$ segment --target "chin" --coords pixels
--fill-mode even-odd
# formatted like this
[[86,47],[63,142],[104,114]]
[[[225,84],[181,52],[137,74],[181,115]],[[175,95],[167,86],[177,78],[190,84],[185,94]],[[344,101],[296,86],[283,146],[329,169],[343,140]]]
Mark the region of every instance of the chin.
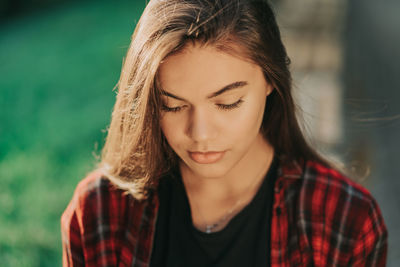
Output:
[[186,167],[188,168],[190,172],[191,172],[197,176],[200,176],[206,178],[216,178],[221,177],[225,175],[229,172],[230,168],[224,164],[220,163],[210,164],[199,164],[192,162],[189,164],[185,163]]

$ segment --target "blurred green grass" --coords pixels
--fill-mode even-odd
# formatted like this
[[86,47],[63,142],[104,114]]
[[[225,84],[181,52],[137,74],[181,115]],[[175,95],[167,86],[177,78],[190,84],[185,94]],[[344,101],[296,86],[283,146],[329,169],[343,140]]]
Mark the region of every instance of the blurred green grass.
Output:
[[144,1],[96,1],[76,2],[10,20],[0,27],[0,108],[0,258],[1,266],[61,266],[60,216],[71,198],[76,184],[94,167],[95,161],[93,153],[98,153],[104,141],[106,128],[109,122],[115,97],[114,87],[118,80],[123,58],[127,50],[134,27],[145,5]]

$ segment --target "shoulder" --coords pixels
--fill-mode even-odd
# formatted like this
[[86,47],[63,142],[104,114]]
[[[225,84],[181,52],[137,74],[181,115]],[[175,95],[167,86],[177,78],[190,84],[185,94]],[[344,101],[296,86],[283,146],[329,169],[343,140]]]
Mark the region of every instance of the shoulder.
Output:
[[96,171],[90,173],[79,182],[76,187],[71,202],[79,202],[73,204],[87,204],[103,198],[108,194],[118,193],[113,187],[108,179],[104,176],[103,176],[101,172]]
[[378,207],[375,199],[365,187],[346,176],[337,170],[333,168],[314,161],[308,161],[305,165],[301,187],[304,198],[308,198],[312,203],[314,208],[319,208],[326,211],[340,207],[343,213],[348,212],[356,212],[357,214],[369,212],[369,211]]
[[63,213],[61,219],[62,227],[69,226],[71,220],[76,220],[80,228],[84,228],[89,229],[97,227],[98,224],[106,224],[112,228],[124,222],[129,213],[139,213],[143,211],[144,202],[135,200],[132,196],[125,191],[117,188],[114,184],[99,171],[94,171],[89,174],[79,182],[67,207]]
[[[351,251],[355,260],[357,255],[370,251],[371,257],[376,257],[372,261],[378,259],[383,259],[386,252],[387,240],[387,230],[379,207],[376,200],[365,187],[347,177],[335,169],[317,162],[309,161],[305,165],[301,182],[299,198],[300,222],[301,227],[308,232],[313,232],[311,239],[314,246],[326,245],[330,244],[332,247],[337,248],[341,251]],[[380,256],[376,256],[379,252]]]
[[342,220],[343,216],[351,218],[353,223],[358,221],[372,212],[381,214],[376,201],[369,191],[365,187],[354,181],[334,168],[315,161],[307,161],[305,162],[294,162],[282,165],[281,172],[282,180],[291,186],[287,187],[286,193],[290,194],[299,206],[301,212],[307,219],[327,221],[337,223],[337,220]]
[[146,251],[146,246],[154,228],[155,217],[157,208],[156,203],[156,198],[152,196],[143,201],[136,200],[124,190],[116,188],[112,182],[101,173],[96,171],[89,174],[77,185],[72,198],[61,217],[61,230],[63,246],[63,259],[65,266],[67,262],[75,262],[89,266],[98,266],[106,261],[108,266],[116,266],[118,261],[119,256],[124,257],[129,262],[136,250],[139,258],[148,254],[140,254],[142,250]]
[[123,192],[114,187],[111,183],[101,172],[96,171],[89,174],[78,183],[76,187],[71,200],[67,208],[70,208],[74,210],[78,210],[90,212],[90,211],[86,209],[105,204],[105,202],[108,202],[108,198],[123,197]]

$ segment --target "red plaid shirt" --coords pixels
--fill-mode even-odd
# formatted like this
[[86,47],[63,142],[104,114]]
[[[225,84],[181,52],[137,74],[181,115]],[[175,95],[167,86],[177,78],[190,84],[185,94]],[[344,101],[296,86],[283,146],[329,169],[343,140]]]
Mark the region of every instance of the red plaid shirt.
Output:
[[[377,203],[367,190],[343,176],[339,172],[314,162],[307,162],[304,167],[294,164],[280,166],[276,183],[271,228],[271,266],[385,266],[387,250],[387,230]],[[156,193],[151,194],[147,201],[140,202],[113,186],[100,173],[92,173],[79,183],[72,199],[61,218],[63,266],[149,266],[150,257],[153,243],[159,202]]]

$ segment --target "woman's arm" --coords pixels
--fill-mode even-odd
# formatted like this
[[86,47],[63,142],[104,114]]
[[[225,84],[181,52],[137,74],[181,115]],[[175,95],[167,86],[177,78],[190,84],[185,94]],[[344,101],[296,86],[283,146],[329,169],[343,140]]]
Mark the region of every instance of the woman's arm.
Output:
[[71,208],[71,202],[70,204],[63,214],[61,218],[61,229],[62,239],[63,261],[63,266],[85,266],[81,235],[81,229],[78,222],[77,217],[76,210]]
[[96,192],[102,192],[98,189],[100,174],[92,171],[87,177],[80,181],[75,190],[72,198],[61,217],[61,233],[62,237],[63,265],[64,267],[89,266],[88,260],[95,264],[92,258],[95,258],[96,242],[92,242],[88,246],[88,235],[95,236],[96,228],[92,222],[96,222],[99,214],[95,213],[102,201],[97,201]]
[[149,260],[149,243],[153,236],[154,231],[156,206],[147,202],[137,202],[129,195],[114,187],[109,180],[105,178],[99,173],[90,174],[78,184],[71,200],[61,218],[61,226],[64,267],[77,266],[95,267],[104,266],[116,266],[124,262],[127,266],[136,261],[145,262]]

